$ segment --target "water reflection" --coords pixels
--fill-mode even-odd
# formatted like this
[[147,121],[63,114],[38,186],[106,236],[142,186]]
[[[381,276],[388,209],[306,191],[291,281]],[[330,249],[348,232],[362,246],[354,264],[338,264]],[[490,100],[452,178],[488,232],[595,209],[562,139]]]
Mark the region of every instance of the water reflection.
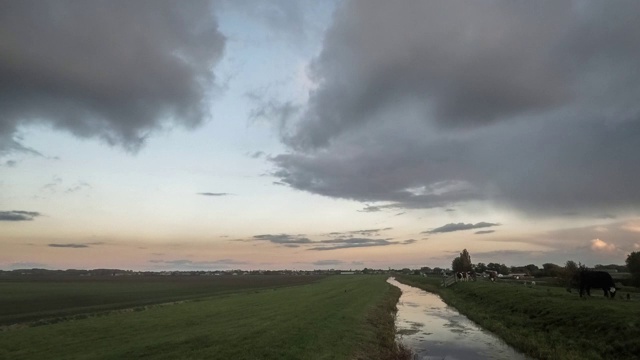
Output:
[[445,359],[449,360],[486,359],[529,359],[515,350],[494,335],[480,328],[474,323],[443,302],[437,295],[409,286],[400,283],[391,277],[387,282],[402,289],[402,295],[399,301],[396,323],[398,336],[404,344],[413,350],[417,359]]

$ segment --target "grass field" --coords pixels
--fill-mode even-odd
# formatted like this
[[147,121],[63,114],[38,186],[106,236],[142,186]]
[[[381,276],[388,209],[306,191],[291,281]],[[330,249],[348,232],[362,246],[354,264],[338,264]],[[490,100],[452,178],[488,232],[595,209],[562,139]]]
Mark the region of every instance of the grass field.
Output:
[[150,307],[144,311],[114,312],[104,316],[87,318],[41,326],[21,328],[0,333],[0,359],[144,359],[396,359],[397,348],[395,344],[392,312],[400,295],[399,290],[386,283],[384,276],[332,276],[309,284],[297,286],[238,291],[168,306]]
[[317,281],[321,276],[305,276],[265,275],[263,276],[205,276],[97,277],[38,277],[25,279],[21,277],[10,277],[0,278],[0,325],[37,321],[41,322],[58,321],[65,317],[108,310],[128,308],[153,304],[172,302],[250,289],[267,288],[306,284]]
[[592,290],[592,297],[588,299],[580,299],[576,293],[568,293],[562,288],[537,285],[531,288],[515,283],[481,281],[456,284],[446,289],[439,286],[440,278],[428,278],[416,276],[397,276],[398,281],[440,294],[444,301],[483,327],[495,333],[511,345],[525,353],[540,359],[640,359],[640,302],[636,296],[635,300],[628,301],[620,298],[610,300],[602,297],[602,291]]

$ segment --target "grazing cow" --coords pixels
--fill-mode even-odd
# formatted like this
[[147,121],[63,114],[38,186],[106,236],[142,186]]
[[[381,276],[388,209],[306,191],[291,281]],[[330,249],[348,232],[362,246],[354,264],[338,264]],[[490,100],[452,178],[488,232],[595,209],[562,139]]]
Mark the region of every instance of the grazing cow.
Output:
[[489,273],[490,280],[493,282],[495,282],[497,277],[497,272],[493,271],[489,271],[488,273]]
[[462,281],[462,274],[461,272],[457,272],[456,274],[455,272],[456,281]]
[[613,298],[615,297],[616,289],[615,285],[611,276],[608,272],[602,271],[594,271],[584,270],[577,273],[574,278],[576,279],[580,289],[580,297],[582,297],[585,292],[590,297],[590,288],[601,288],[604,292],[604,296]]

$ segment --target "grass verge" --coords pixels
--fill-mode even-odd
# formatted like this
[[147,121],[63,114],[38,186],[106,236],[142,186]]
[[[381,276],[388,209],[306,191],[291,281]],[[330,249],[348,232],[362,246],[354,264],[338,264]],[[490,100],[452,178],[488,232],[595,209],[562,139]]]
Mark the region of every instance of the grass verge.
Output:
[[401,275],[396,277],[399,282],[439,294],[445,302],[484,328],[496,334],[512,346],[530,356],[541,359],[640,359],[640,305],[637,301],[615,300],[606,299],[600,295],[587,299],[581,299],[575,294],[570,294],[560,288],[540,286],[530,288],[519,285],[482,281],[456,284],[448,288],[439,287],[440,279]]
[[170,306],[160,306],[137,312],[115,312],[105,316],[80,319],[35,327],[17,329],[0,334],[0,359],[184,359],[397,359],[401,349],[395,344],[393,314],[400,291],[387,284],[384,276],[334,276],[306,285],[245,291],[186,302]]

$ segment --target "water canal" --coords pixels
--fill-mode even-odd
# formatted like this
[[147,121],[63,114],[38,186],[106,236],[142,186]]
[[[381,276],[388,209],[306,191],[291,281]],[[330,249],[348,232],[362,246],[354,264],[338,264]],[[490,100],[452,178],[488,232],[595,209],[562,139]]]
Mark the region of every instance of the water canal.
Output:
[[499,338],[479,326],[444,303],[439,296],[401,283],[390,277],[387,282],[401,289],[402,294],[399,300],[396,322],[398,339],[413,351],[417,359],[424,360],[443,360],[506,359],[512,360],[530,359],[507,345]]

